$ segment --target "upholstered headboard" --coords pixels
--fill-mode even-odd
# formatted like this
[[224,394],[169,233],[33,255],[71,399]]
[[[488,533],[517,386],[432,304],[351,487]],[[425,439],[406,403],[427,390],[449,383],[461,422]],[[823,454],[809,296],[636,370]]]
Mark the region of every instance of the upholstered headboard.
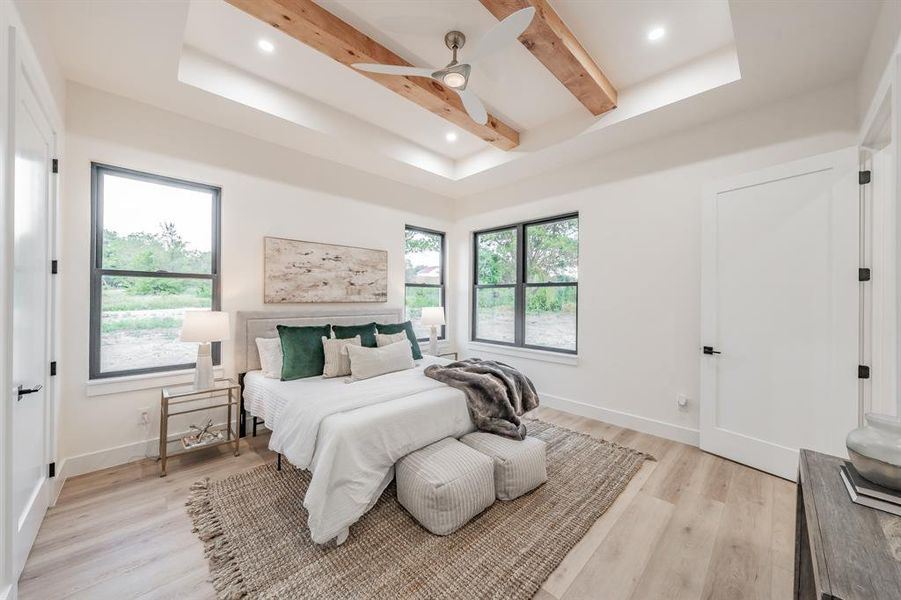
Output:
[[330,324],[335,325],[350,325],[363,324],[375,321],[381,323],[398,323],[403,321],[401,309],[385,309],[339,314],[328,312],[298,309],[290,311],[237,311],[236,316],[235,353],[235,372],[241,374],[261,368],[255,338],[278,337],[276,325],[303,326],[310,326]]

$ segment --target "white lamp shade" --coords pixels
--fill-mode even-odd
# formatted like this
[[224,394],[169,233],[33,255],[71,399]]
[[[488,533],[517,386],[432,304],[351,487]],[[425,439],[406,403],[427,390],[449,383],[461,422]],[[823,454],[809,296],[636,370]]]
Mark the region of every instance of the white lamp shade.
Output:
[[227,312],[191,310],[186,311],[181,331],[180,340],[186,342],[197,342],[204,343],[228,340],[230,336],[229,316]]
[[423,307],[421,315],[421,324],[425,326],[441,326],[446,324],[443,307]]

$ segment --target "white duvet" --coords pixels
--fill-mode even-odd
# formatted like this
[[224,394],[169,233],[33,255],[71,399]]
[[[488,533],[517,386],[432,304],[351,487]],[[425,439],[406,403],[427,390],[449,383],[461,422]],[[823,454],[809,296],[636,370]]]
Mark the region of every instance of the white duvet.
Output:
[[245,376],[245,408],[263,419],[273,432],[269,444],[271,450],[281,453],[296,467],[311,470],[312,478],[303,503],[309,514],[308,523],[313,541],[321,544],[337,538],[339,542],[346,538],[348,528],[372,507],[393,477],[393,465],[404,455],[449,436],[459,437],[475,429],[470,419],[463,393],[425,376],[422,371],[430,364],[446,360],[426,356],[414,368],[352,383],[339,379],[311,378],[289,382],[266,379],[256,371]]

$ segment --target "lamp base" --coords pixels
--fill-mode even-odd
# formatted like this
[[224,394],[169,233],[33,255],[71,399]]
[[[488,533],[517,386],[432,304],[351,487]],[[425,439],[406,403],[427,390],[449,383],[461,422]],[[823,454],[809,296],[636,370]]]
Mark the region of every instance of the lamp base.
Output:
[[430,329],[429,350],[429,354],[434,356],[438,356],[437,333],[437,326],[431,326]]
[[207,343],[201,343],[198,347],[198,352],[194,376],[194,389],[199,390],[212,389],[214,382],[214,377],[211,353],[211,344]]

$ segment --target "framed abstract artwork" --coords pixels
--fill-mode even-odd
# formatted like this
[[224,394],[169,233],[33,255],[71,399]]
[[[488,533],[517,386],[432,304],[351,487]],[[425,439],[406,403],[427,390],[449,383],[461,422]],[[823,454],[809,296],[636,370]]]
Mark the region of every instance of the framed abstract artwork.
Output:
[[264,237],[264,302],[268,304],[281,303],[310,303],[387,302],[387,251],[271,237]]

